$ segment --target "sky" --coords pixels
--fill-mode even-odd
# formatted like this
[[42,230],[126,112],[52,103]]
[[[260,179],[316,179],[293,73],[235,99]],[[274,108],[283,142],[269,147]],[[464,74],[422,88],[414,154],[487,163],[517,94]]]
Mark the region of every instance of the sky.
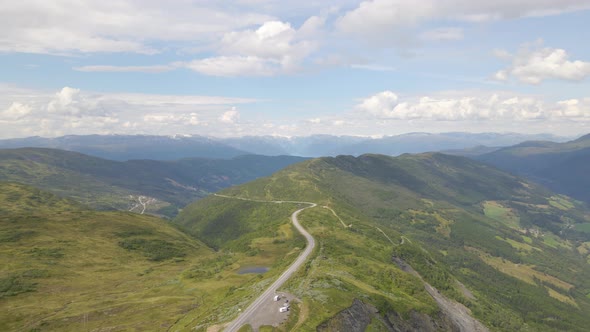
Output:
[[367,0],[297,0],[168,0],[73,1],[65,0],[0,0],[0,139],[34,136],[53,137],[74,134],[101,134],[196,135],[224,137],[255,135],[304,136],[315,134],[378,136],[418,132],[499,132],[544,133],[566,136],[590,133],[590,45],[587,34],[590,29],[590,0]]

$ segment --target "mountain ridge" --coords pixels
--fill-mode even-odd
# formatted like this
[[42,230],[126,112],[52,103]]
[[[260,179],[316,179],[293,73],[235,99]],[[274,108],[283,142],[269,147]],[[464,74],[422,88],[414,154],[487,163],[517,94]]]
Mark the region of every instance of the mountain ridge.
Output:
[[135,204],[143,205],[143,200],[156,199],[151,201],[153,208],[149,208],[148,212],[172,216],[180,208],[192,201],[204,197],[209,193],[238,183],[242,183],[269,174],[304,158],[285,156],[272,157],[268,156],[240,156],[228,159],[187,158],[175,161],[135,160],[121,162],[90,156],[77,152],[43,148],[0,149],[0,181],[14,181],[36,186],[102,209],[113,209],[128,210]]
[[[285,290],[304,300],[297,310],[315,313],[301,325],[303,330],[311,330],[335,317],[358,298],[376,307],[382,315],[410,315],[414,311],[434,318],[440,309],[423,287],[426,281],[446,297],[467,307],[477,319],[493,330],[509,331],[528,330],[550,331],[563,329],[582,331],[589,322],[582,313],[590,308],[590,285],[584,276],[590,276],[590,258],[586,249],[590,241],[590,235],[581,229],[590,224],[590,214],[586,206],[526,180],[473,160],[435,153],[394,157],[369,154],[357,157],[347,156],[319,158],[292,165],[268,177],[222,191],[223,195],[263,200],[295,200],[316,202],[337,212],[338,218],[325,209],[318,208],[304,211],[300,217],[302,223],[316,239],[318,250],[305,269],[289,281]],[[218,198],[210,197],[187,206],[175,220],[198,238],[219,239],[233,249],[252,250],[258,246],[250,237],[261,231],[253,224],[239,234],[204,232],[230,220],[239,224],[242,218],[236,215],[229,218],[226,213],[237,210]],[[410,265],[424,279],[415,278],[393,263],[396,258]],[[373,327],[386,331],[393,329],[382,318],[379,322],[372,320]],[[240,211],[246,213],[255,206],[241,206]]]
[[590,193],[586,190],[590,184],[590,174],[583,169],[590,161],[590,134],[574,140],[562,143],[550,142],[524,142],[514,146],[502,148],[492,152],[472,157],[477,160],[484,162],[504,170],[523,176],[540,183],[557,192],[568,195],[590,204]]
[[135,159],[174,160],[189,157],[228,158],[246,154],[275,155],[294,155],[308,157],[335,156],[342,154],[359,155],[365,153],[374,153],[392,155],[470,148],[478,145],[493,146],[507,146],[533,139],[563,141],[563,138],[547,134],[526,135],[513,133],[479,133],[449,132],[447,133],[411,133],[392,136],[374,137],[319,135],[288,137],[272,136],[252,136],[221,138],[192,135],[159,136],[149,135],[74,135],[51,138],[33,137],[18,139],[8,139],[0,140],[0,148],[38,147],[55,148],[75,151],[103,158],[121,161]]

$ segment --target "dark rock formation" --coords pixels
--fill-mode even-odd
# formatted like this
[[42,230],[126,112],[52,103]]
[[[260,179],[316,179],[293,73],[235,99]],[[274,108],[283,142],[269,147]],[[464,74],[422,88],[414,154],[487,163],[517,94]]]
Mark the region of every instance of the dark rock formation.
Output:
[[338,313],[333,317],[319,325],[317,328],[318,332],[338,331],[357,332],[363,332],[370,323],[372,318],[376,313],[376,309],[364,303],[357,299],[355,299],[350,307],[343,310]]

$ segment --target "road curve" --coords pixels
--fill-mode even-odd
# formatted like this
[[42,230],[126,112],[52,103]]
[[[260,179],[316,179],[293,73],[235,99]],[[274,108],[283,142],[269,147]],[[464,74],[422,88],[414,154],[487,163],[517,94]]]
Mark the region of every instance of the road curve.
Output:
[[274,282],[257,298],[233,321],[229,325],[225,330],[225,332],[236,332],[244,324],[249,321],[252,315],[261,304],[265,301],[272,301],[276,290],[282,286],[297,270],[306,260],[313,250],[315,246],[315,239],[302,227],[297,218],[298,214],[303,210],[317,206],[317,203],[293,201],[268,201],[254,200],[236,197],[215,194],[215,196],[250,201],[274,203],[290,203],[307,204],[309,206],[296,210],[291,216],[291,221],[298,231],[306,238],[307,244],[304,250],[290,266],[282,273],[278,279]]

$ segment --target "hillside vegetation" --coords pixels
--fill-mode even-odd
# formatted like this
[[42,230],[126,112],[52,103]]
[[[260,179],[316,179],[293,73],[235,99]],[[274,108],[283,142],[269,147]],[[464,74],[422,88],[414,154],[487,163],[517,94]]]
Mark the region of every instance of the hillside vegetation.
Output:
[[288,165],[304,159],[295,157],[242,156],[231,159],[208,159],[196,158],[171,161],[137,160],[121,162],[97,158],[74,152],[50,149],[30,148],[0,150],[0,181],[11,181],[27,184],[47,190],[64,197],[68,197],[87,205],[103,210],[129,210],[167,216],[174,216],[180,208],[193,201],[223,188],[242,183],[270,174]]
[[[300,331],[315,331],[318,326],[343,326],[342,313],[359,307],[356,299],[377,309],[379,314],[365,314],[366,329],[376,331],[395,330],[396,324],[426,324],[432,319],[440,324],[447,322],[442,309],[424,287],[424,282],[430,283],[442,296],[464,305],[471,314],[492,330],[507,331],[584,331],[590,322],[590,232],[590,214],[584,205],[565,196],[557,195],[539,186],[472,160],[439,154],[401,155],[396,158],[377,155],[349,156],[316,159],[293,165],[269,177],[222,191],[224,195],[263,200],[295,200],[316,202],[320,206],[302,212],[299,219],[317,240],[317,249],[313,257],[285,288],[302,299],[294,329]],[[213,244],[240,252],[256,251],[266,228],[267,241],[280,242],[280,224],[261,223],[255,218],[244,222],[240,215],[264,215],[273,213],[274,205],[254,202],[232,201],[222,197],[210,197],[185,208],[175,221],[194,235]],[[410,273],[408,265],[419,274]],[[336,215],[322,205],[334,209]]]
[[[99,212],[91,210],[75,202],[35,188],[13,183],[0,182],[0,331],[75,331],[122,330],[159,331],[179,326],[185,330],[231,316],[237,309],[289,263],[303,241],[295,236],[286,218],[277,222],[287,225],[279,228],[281,243],[273,243],[274,238],[259,242],[258,251],[245,253],[228,250],[214,251],[202,242],[180,231],[164,219],[127,212]],[[238,273],[240,269],[249,266],[266,266],[270,270],[263,275]],[[287,216],[289,212],[277,211],[276,216]]]
[[526,142],[475,157],[476,159],[538,182],[559,193],[565,194],[590,204],[590,174],[587,170],[590,163],[590,134],[569,142],[561,143],[542,141]]

